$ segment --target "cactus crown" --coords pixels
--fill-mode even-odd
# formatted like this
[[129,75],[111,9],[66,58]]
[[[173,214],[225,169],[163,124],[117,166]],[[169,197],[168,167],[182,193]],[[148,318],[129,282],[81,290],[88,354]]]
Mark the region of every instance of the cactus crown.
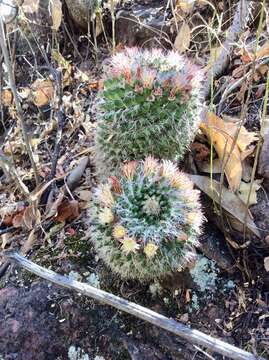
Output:
[[96,145],[96,158],[100,159],[98,165],[104,164],[112,169],[124,161],[144,159],[147,155],[151,155],[157,158],[169,159],[182,158],[194,135],[199,123],[199,113],[201,109],[200,91],[201,73],[195,66],[176,52],[172,51],[165,52],[159,49],[143,50],[136,48],[127,48],[122,52],[114,55],[107,64],[103,81],[103,88],[100,93],[99,100],[99,105],[100,116],[97,128]]
[[97,190],[91,218],[92,222],[92,240],[99,255],[112,269],[124,278],[136,278],[142,280],[161,277],[174,270],[183,268],[192,254],[192,247],[196,244],[202,221],[202,216],[198,199],[199,192],[193,189],[192,184],[186,175],[178,171],[173,163],[165,160],[160,163],[152,157],[147,157],[144,162],[131,161],[123,166],[121,177],[110,177],[110,182],[100,186]]

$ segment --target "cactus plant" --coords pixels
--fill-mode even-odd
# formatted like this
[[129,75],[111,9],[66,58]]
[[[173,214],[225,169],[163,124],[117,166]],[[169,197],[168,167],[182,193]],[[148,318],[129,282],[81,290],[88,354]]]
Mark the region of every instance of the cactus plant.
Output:
[[98,255],[112,270],[123,278],[146,280],[160,278],[173,271],[183,269],[189,261],[193,261],[194,253],[194,247],[197,243],[197,237],[200,231],[203,218],[199,201],[199,191],[193,189],[192,183],[186,175],[179,171],[171,161],[165,160],[159,162],[150,156],[143,161],[138,162],[132,161],[123,165],[120,177],[112,176],[107,183],[100,185],[96,190],[90,211],[91,231],[91,239]]
[[201,110],[201,101],[200,86],[202,77],[199,69],[176,52],[172,51],[163,51],[159,49],[145,50],[134,48],[127,48],[122,52],[115,54],[106,65],[102,88],[99,95],[97,104],[99,116],[97,127],[95,155],[97,171],[106,174],[124,161],[144,159],[147,155],[151,155],[159,159],[177,160],[182,158],[194,136],[199,124],[199,114]]

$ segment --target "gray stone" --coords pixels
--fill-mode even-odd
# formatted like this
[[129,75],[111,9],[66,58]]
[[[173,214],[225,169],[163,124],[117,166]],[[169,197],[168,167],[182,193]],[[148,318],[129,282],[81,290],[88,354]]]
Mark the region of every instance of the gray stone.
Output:
[[171,14],[167,8],[167,2],[161,1],[152,0],[146,1],[142,4],[138,1],[134,2],[129,6],[127,5],[122,9],[119,10],[116,15],[116,41],[126,46],[144,46],[149,47],[156,46],[160,47],[160,43],[166,46],[170,43],[170,38],[173,37],[173,30]]
[[66,4],[70,15],[76,24],[81,28],[85,30],[87,30],[90,23],[91,15],[93,12],[96,6],[97,2],[96,0],[66,0]]

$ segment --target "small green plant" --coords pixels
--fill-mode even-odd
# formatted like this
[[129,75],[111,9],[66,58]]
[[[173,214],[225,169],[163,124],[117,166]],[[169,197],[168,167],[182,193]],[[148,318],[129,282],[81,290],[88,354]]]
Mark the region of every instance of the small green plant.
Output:
[[121,175],[111,177],[108,183],[100,185],[97,189],[92,204],[90,213],[92,242],[98,255],[112,270],[123,278],[146,280],[160,278],[173,271],[182,270],[190,262],[194,260],[195,256],[194,247],[197,243],[197,237],[200,231],[203,218],[199,201],[199,191],[193,189],[193,184],[186,175],[180,172],[172,162],[164,160],[160,163],[150,155],[142,162],[131,161],[123,165]]
[[160,49],[146,50],[135,48],[127,48],[122,52],[118,53],[111,57],[106,67],[103,82],[103,87],[99,94],[98,107],[99,117],[97,127],[95,155],[97,171],[106,174],[111,171],[124,161],[139,160],[151,155],[159,159],[177,160],[183,157],[194,136],[199,124],[199,115],[202,107],[200,90],[202,77],[199,69],[175,51],[169,51],[165,52]]

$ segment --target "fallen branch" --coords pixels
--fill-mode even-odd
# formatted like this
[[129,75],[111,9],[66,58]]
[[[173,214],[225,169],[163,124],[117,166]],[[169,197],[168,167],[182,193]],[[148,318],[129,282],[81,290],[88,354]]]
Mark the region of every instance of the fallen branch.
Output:
[[197,330],[193,330],[186,326],[172,319],[166,317],[151,310],[99,289],[93,287],[87,284],[76,281],[47,269],[38,265],[16,252],[12,251],[4,252],[4,256],[9,260],[13,260],[22,267],[35,274],[58,285],[74,290],[80,293],[114,307],[119,310],[135,316],[154,325],[173,333],[194,344],[205,347],[212,351],[236,360],[262,360],[262,358],[256,357],[252,354],[222,341],[205,334]]
[[227,66],[228,64],[232,46],[233,46],[237,39],[244,30],[248,22],[250,14],[251,4],[252,2],[248,0],[240,0],[237,6],[231,27],[228,35],[223,45],[222,50],[220,54],[214,63],[212,67],[208,72],[206,76],[206,80],[204,86],[204,96],[206,97],[209,95],[212,81],[216,76],[221,75]]

